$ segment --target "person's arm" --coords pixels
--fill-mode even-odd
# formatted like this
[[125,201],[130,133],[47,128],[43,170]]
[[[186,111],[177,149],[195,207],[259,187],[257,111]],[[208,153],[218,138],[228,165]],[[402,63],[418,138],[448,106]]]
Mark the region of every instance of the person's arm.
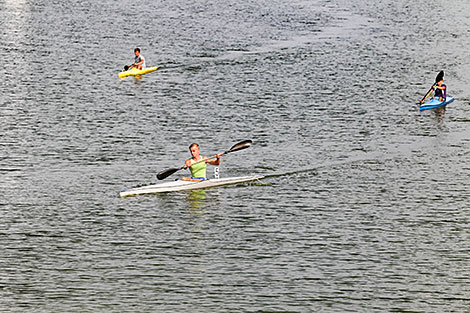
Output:
[[143,67],[144,59],[143,57],[140,57],[140,61],[137,63],[135,63],[135,67],[140,68],[142,68]]
[[191,166],[191,159],[187,159],[185,162],[185,169],[192,167]]
[[217,153],[219,154],[216,154],[216,160],[212,160],[210,159],[206,160],[206,163],[216,166],[220,165],[220,159],[221,153]]
[[435,91],[435,89],[436,85],[434,83],[428,92],[423,99],[420,100],[420,103],[424,103],[427,98],[432,95],[433,91]]

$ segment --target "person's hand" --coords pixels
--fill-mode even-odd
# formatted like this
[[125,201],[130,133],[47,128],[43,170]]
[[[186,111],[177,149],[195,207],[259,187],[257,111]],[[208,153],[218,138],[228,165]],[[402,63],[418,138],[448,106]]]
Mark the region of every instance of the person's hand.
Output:
[[216,156],[217,159],[221,159],[220,158],[222,154],[221,153],[217,153]]
[[185,161],[185,169],[189,168],[190,166],[191,168],[191,160],[189,159]]

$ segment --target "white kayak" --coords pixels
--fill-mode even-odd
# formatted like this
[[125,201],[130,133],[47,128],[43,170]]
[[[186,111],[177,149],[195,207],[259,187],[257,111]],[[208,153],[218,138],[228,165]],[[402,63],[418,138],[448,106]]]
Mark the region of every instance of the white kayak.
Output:
[[127,189],[120,192],[120,197],[134,196],[137,195],[157,193],[180,191],[189,190],[202,189],[222,186],[226,185],[242,183],[257,180],[264,178],[264,176],[243,176],[241,177],[231,177],[215,179],[210,179],[203,181],[187,181],[179,180],[146,186]]

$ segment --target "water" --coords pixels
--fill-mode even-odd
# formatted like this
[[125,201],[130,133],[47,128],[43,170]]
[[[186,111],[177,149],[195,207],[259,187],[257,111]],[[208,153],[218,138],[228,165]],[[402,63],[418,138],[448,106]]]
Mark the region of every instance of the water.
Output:
[[[2,65],[0,133],[1,150],[0,243],[0,312],[466,312],[470,304],[469,227],[469,146],[469,40],[470,6],[465,0],[447,2],[437,9],[424,1],[272,1],[226,2],[140,1],[141,8],[131,1],[69,2],[7,0],[0,3],[0,33]],[[128,187],[156,182],[155,172],[184,164],[190,143],[199,141],[204,155],[222,152],[243,139],[253,139],[254,147],[222,157],[221,176],[269,175],[258,183],[215,189],[120,199],[117,192]],[[440,69],[445,70],[449,93],[457,99],[443,112],[418,112],[416,103],[429,88]],[[149,66],[159,65],[161,69],[140,79],[117,79],[118,71],[133,59],[133,47],[140,46]]]

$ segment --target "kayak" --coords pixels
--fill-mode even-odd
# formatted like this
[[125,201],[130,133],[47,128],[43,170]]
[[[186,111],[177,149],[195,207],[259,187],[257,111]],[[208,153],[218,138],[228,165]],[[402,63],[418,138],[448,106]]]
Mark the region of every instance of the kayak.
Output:
[[421,105],[419,109],[421,111],[431,109],[433,109],[445,106],[450,103],[454,101],[454,98],[449,96],[450,97],[447,97],[445,101],[441,101],[437,98],[434,98],[427,102]]
[[124,78],[129,76],[133,76],[146,74],[154,71],[158,69],[158,67],[149,67],[141,70],[134,68],[132,68],[126,71],[123,71],[118,74],[119,78]]
[[120,197],[125,197],[146,194],[169,192],[200,189],[210,188],[222,186],[226,185],[237,184],[252,181],[258,180],[264,178],[264,176],[256,176],[231,177],[215,179],[210,179],[203,181],[188,181],[178,180],[169,182],[146,186],[127,189],[120,192]]

